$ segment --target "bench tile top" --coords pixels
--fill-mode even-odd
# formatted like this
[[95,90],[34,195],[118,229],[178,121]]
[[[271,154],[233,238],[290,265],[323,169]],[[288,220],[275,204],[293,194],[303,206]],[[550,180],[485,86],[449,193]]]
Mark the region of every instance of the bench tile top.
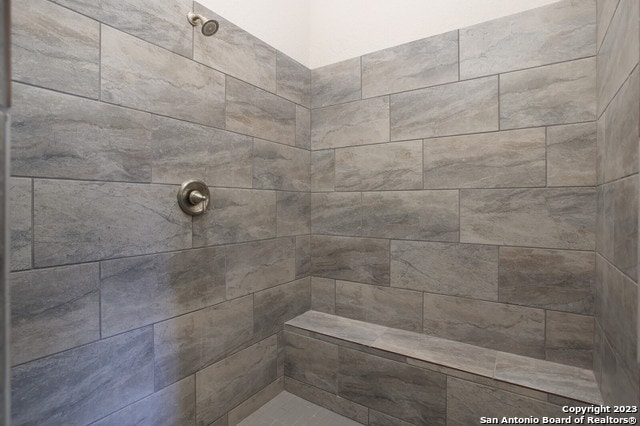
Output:
[[287,322],[286,325],[325,335],[363,345],[370,346],[389,328],[387,327],[365,322],[346,318],[314,311],[307,311],[307,312]]

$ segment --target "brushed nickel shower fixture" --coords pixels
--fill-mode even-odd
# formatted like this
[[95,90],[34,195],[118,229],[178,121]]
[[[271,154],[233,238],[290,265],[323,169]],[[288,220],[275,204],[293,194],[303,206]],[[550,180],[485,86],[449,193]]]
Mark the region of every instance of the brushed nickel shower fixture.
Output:
[[208,37],[214,35],[218,31],[219,27],[218,21],[212,19],[210,20],[200,15],[193,12],[188,12],[187,18],[190,24],[194,27],[202,23],[201,31],[203,35]]
[[193,216],[205,214],[209,205],[210,193],[206,184],[200,180],[192,179],[182,183],[177,195],[179,205],[184,212]]

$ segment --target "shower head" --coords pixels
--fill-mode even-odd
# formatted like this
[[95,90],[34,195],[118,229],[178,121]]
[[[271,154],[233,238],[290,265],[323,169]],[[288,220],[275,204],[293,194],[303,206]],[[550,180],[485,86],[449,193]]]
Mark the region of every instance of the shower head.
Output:
[[203,35],[208,37],[214,35],[218,31],[219,27],[219,22],[213,19],[209,20],[202,16],[193,12],[189,12],[187,16],[188,20],[191,25],[195,27],[199,24],[202,24],[202,28],[201,31]]

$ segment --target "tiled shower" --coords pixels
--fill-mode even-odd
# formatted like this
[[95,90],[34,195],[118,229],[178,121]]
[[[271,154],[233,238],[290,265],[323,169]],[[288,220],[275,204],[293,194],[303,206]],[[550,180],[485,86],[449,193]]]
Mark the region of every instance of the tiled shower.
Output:
[[[284,323],[310,309],[594,371],[605,403],[639,405],[638,296],[638,187],[640,7],[636,0],[568,0],[310,70],[197,2],[46,0],[12,1],[11,177],[8,182],[10,246],[12,424],[185,425],[233,425],[286,387]],[[210,186],[212,201],[208,214],[191,218],[178,209],[175,195],[182,181],[200,178]],[[192,9],[220,21],[219,33],[206,39],[184,19]]]

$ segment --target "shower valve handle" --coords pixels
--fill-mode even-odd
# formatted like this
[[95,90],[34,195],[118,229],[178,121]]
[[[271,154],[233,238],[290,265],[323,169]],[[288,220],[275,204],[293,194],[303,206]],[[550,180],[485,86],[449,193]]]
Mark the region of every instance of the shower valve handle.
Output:
[[189,198],[188,196],[189,201],[192,205],[196,205],[200,203],[201,202],[205,202],[205,204],[208,200],[208,197],[202,194],[197,190],[194,190],[189,193]]

